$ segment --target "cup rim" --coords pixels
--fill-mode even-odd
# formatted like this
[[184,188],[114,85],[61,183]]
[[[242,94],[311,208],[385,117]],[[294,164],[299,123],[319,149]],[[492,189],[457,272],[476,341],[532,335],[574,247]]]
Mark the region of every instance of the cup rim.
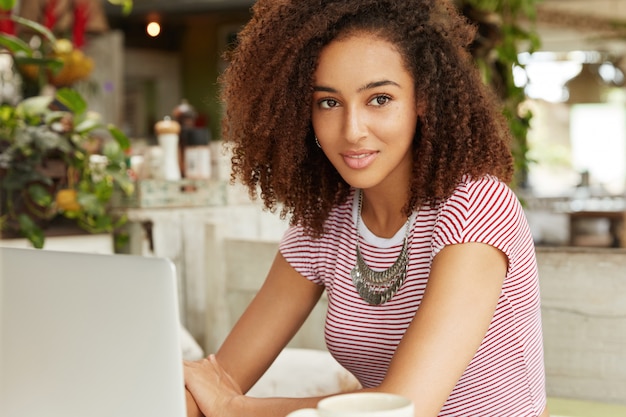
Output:
[[[412,401],[408,398],[399,394],[382,392],[355,392],[353,393],[338,394],[326,398],[320,401],[317,406],[319,410],[323,410],[325,405],[327,406],[337,401],[354,397],[374,397],[385,398],[398,401],[393,409],[385,410],[371,410],[372,413],[380,413],[380,411],[389,411],[400,410],[412,406]],[[369,411],[365,410],[363,411],[367,412]]]

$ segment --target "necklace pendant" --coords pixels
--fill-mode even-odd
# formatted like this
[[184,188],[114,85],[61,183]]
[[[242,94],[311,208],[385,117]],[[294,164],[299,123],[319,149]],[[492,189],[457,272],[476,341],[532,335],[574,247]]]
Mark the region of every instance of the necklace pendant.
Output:
[[406,277],[408,261],[408,236],[410,228],[410,220],[407,218],[405,235],[402,248],[398,257],[392,266],[385,270],[381,271],[375,271],[370,268],[363,259],[359,246],[360,235],[359,234],[359,228],[362,205],[362,193],[360,192],[359,196],[357,221],[356,228],[356,236],[357,240],[356,249],[356,262],[355,266],[351,271],[351,277],[354,285],[360,297],[370,305],[379,305],[383,304],[393,297],[402,285]]
[[400,253],[394,264],[389,268],[383,271],[374,271],[369,268],[363,258],[357,245],[357,259],[355,267],[351,271],[351,277],[354,285],[360,297],[370,305],[379,305],[383,304],[392,298],[403,284],[406,277],[406,272],[408,261],[408,255],[406,238]]
[[406,270],[402,270],[398,275],[392,277],[392,278],[388,284],[378,284],[373,282],[365,277],[362,271],[356,267],[351,270],[352,281],[360,297],[370,305],[379,305],[383,304],[392,298],[397,292],[404,282],[406,275]]

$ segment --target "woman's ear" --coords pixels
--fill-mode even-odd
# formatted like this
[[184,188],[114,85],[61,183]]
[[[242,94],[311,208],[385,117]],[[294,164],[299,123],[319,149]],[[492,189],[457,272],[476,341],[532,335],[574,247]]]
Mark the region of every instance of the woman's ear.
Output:
[[425,114],[426,110],[426,102],[423,100],[419,100],[417,101],[416,102],[416,113],[418,117],[419,118]]

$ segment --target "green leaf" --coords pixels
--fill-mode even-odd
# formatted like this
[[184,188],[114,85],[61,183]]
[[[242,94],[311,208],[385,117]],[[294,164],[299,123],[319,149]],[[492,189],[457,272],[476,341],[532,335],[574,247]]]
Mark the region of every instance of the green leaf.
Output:
[[129,15],[132,11],[132,0],[128,0],[124,2],[122,11],[124,15]]
[[88,192],[79,191],[77,194],[77,200],[86,213],[96,216],[105,215],[105,207],[103,203],[99,200],[97,196]]
[[530,43],[529,52],[533,52],[539,49],[541,45],[541,40],[538,34],[534,33],[530,33],[529,36]]
[[68,219],[74,220],[80,217],[80,211],[68,210],[63,210],[61,213],[63,217],[64,217]]
[[27,190],[30,197],[38,206],[43,207],[49,207],[52,202],[52,196],[44,186],[37,184],[29,186]]
[[84,134],[89,132],[101,126],[101,124],[99,120],[95,119],[86,119],[81,122],[74,128],[76,132],[80,134]]
[[47,114],[46,113],[45,122],[48,125],[52,123],[63,119],[68,113],[64,111],[52,111]]
[[117,186],[121,189],[124,194],[129,196],[133,194],[135,189],[134,183],[128,176],[125,172],[110,172],[110,174],[113,178]]
[[111,124],[110,123],[107,127],[110,133],[120,146],[122,150],[127,150],[131,147],[130,141],[126,135],[118,128],[115,126]]
[[45,238],[43,232],[28,215],[24,214],[20,214],[18,217],[18,221],[20,229],[20,233],[27,239],[28,239],[35,248],[39,249],[43,248]]
[[0,33],[0,46],[3,46],[9,50],[12,54],[16,54],[21,53],[31,56],[33,51],[27,43],[21,39],[15,36],[3,33]]
[[94,192],[97,197],[99,201],[105,203],[109,201],[112,195],[114,189],[113,185],[112,178],[106,177],[101,181],[97,182],[94,187]]
[[56,38],[54,34],[50,30],[44,26],[34,21],[16,15],[12,15],[11,20],[32,30],[46,38],[50,42],[53,44],[56,42]]
[[122,12],[125,16],[131,13],[133,5],[133,0],[108,0],[109,2],[110,3],[114,5],[118,5],[122,6]]
[[13,9],[15,5],[16,1],[17,0],[0,0],[0,9],[5,11],[9,11]]
[[27,117],[32,117],[41,115],[47,113],[49,110],[49,106],[53,99],[47,96],[34,96],[26,99],[19,103],[16,109],[18,116]]
[[113,229],[113,223],[112,219],[108,216],[103,216],[99,217],[95,217],[95,229],[99,232],[111,232]]
[[116,141],[106,141],[102,148],[102,154],[107,157],[109,162],[107,167],[110,167],[115,164],[125,160],[125,156],[118,142]]
[[[123,253],[128,246],[130,242],[130,236],[129,232],[123,231],[117,231],[114,235],[114,246],[116,253]],[[119,227],[117,223],[113,226],[115,230]]]
[[15,56],[14,59],[18,66],[23,65],[36,65],[48,68],[49,69],[54,72],[58,72],[61,68],[62,69],[64,64],[62,60],[55,58],[47,58],[27,56]]
[[15,109],[13,106],[5,105],[1,105],[0,108],[0,120],[4,125],[15,124]]
[[56,97],[58,101],[69,109],[73,113],[77,115],[81,115],[85,113],[88,107],[86,102],[82,96],[79,92],[73,89],[69,88],[62,88],[57,90]]

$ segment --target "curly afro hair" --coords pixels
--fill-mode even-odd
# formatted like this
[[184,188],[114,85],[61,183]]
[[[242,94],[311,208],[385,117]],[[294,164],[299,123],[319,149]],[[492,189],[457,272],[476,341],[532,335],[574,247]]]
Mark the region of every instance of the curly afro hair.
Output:
[[230,64],[221,78],[225,115],[223,121],[223,137],[233,151],[231,180],[239,180],[247,186],[252,197],[260,196],[266,208],[273,211],[280,207],[282,217],[290,216],[291,224],[300,224],[315,237],[324,232],[324,223],[333,207],[348,198],[350,188],[316,145],[311,123],[312,83],[320,52],[331,40],[357,33],[370,33],[396,45],[415,81],[417,103],[423,103],[424,113],[419,119],[414,141],[412,178],[405,208],[406,214],[426,204],[434,204],[447,198],[465,174],[475,178],[491,174],[509,183],[513,171],[508,128],[492,92],[484,84],[467,49],[474,38],[475,30],[447,0],[258,0],[253,7],[253,17],[239,34],[237,46],[229,56]]

